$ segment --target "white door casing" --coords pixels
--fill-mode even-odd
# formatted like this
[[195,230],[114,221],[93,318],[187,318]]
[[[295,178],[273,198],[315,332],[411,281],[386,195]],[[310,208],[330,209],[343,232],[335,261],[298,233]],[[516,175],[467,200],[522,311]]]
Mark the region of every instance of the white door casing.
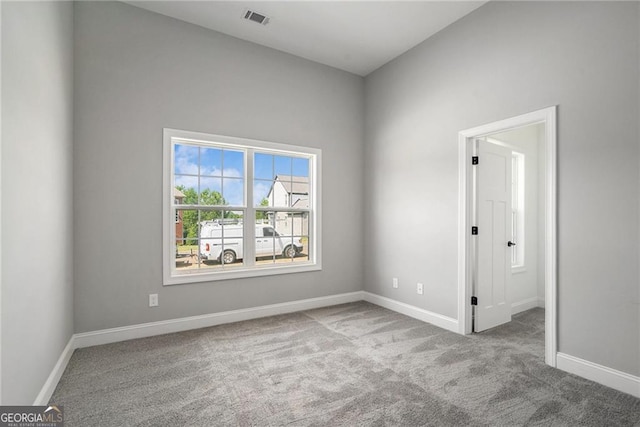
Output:
[[545,205],[544,209],[545,223],[544,251],[545,269],[545,362],[552,367],[556,367],[557,349],[557,205],[556,199],[557,163],[557,105],[460,131],[459,136],[459,238],[458,264],[459,268],[458,281],[458,316],[459,334],[470,334],[472,330],[472,308],[471,304],[473,268],[472,242],[475,237],[471,235],[473,205],[471,196],[473,185],[472,179],[473,173],[470,157],[473,150],[473,141],[477,138],[537,123],[544,123],[544,161],[545,165],[544,194]]
[[477,301],[474,331],[479,332],[511,321],[510,279],[511,257],[511,248],[507,245],[511,234],[511,180],[512,154],[510,149],[482,140],[477,140],[479,163],[476,167],[476,205],[478,234],[476,238],[476,263],[475,294]]

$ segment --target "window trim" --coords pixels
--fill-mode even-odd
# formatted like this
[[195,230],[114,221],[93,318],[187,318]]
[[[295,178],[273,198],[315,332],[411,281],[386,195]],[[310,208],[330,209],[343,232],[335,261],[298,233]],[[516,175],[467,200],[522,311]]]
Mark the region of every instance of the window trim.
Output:
[[[321,149],[243,138],[164,128],[163,133],[163,235],[162,239],[163,253],[163,285],[170,285],[207,282],[232,279],[317,271],[322,269],[321,214]],[[257,211],[296,211],[296,208],[264,207],[253,207],[254,158],[253,153],[256,151],[279,155],[309,156],[309,178],[311,182],[309,200],[309,233],[311,244],[309,248],[309,261],[292,264],[255,265],[255,245],[244,245],[244,266],[221,271],[194,272],[175,274],[175,235],[175,210],[173,205],[174,149],[174,140],[205,145],[214,144],[245,152],[245,172],[244,207],[225,206],[225,210],[244,210],[244,218],[254,218]],[[245,242],[255,241],[255,229],[253,221],[243,221]]]

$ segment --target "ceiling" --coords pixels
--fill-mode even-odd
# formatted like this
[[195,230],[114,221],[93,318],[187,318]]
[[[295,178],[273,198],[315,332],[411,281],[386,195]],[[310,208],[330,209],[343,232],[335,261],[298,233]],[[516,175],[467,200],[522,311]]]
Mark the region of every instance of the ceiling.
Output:
[[[484,4],[486,1],[266,1],[237,1],[124,1],[129,4],[221,32],[226,34],[363,76],[368,74]],[[264,25],[244,19],[247,8],[270,18],[269,24]]]

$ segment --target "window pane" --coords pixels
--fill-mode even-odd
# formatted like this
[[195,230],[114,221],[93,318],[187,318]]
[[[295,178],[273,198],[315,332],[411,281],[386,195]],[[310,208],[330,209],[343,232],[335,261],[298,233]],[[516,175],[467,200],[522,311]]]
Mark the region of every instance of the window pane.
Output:
[[272,190],[273,182],[272,180],[254,180],[253,189],[253,206],[273,206],[273,194]]
[[277,212],[275,215],[275,229],[281,236],[289,238],[290,237],[297,241],[297,238],[308,235],[309,225],[309,216],[307,212]]
[[244,152],[240,151],[227,150],[223,150],[223,176],[228,177],[235,177],[239,178],[244,176]]
[[[305,209],[309,209],[309,190],[310,186],[308,178],[304,177],[278,176],[276,180],[271,182],[263,181],[254,181],[254,206],[291,207]],[[267,191],[266,196],[262,198],[259,197]],[[268,202],[264,202],[265,197]]]
[[[218,205],[222,206],[231,203],[238,205],[244,205],[244,165],[245,155],[244,151],[176,144],[174,150],[175,159],[174,176],[174,204],[198,204],[210,206]],[[226,191],[223,191],[223,187],[226,182]],[[176,200],[175,195],[179,196],[181,200]]]
[[308,227],[308,214],[297,212],[279,212],[269,211],[256,213],[256,264],[261,265],[281,263],[304,262],[309,260],[308,244],[309,240],[307,231]]
[[174,187],[173,190],[173,204],[175,205],[179,205],[186,204],[188,203],[187,196],[185,193],[187,193],[187,190],[183,187],[178,188]]
[[271,180],[274,178],[273,163],[273,156],[268,154],[260,153],[255,153],[254,158],[254,178],[259,179],[267,180]]
[[285,179],[289,179],[292,173],[292,158],[287,156],[274,156],[274,171],[276,177],[281,176]]
[[[197,204],[198,188],[199,184],[199,180],[197,176],[175,175],[174,178],[174,198],[177,193],[176,190],[182,193],[185,197],[181,204]],[[188,191],[191,190],[191,193]]]
[[280,262],[291,262],[295,263],[306,262],[309,260],[308,244],[309,240],[308,236],[281,236],[282,244],[284,248]]
[[198,268],[198,250],[197,239],[176,239],[175,264],[177,270],[182,270]]
[[200,228],[206,222],[210,221],[214,221],[218,222],[223,216],[223,211],[219,210],[199,210],[198,224]]
[[290,199],[291,207],[305,209],[309,209],[309,189],[310,187],[308,178],[306,179],[303,177],[294,177],[299,181],[293,181],[291,184],[291,192]]
[[188,239],[192,242],[189,244],[195,244],[194,242],[198,237],[198,210],[188,210],[176,209],[176,216],[178,220],[175,224],[175,235],[176,239]]
[[256,265],[273,264],[276,260],[278,255],[276,245],[277,241],[275,228],[274,225],[274,212],[256,212],[256,228],[255,233],[256,241],[255,245],[256,257]]
[[200,239],[199,252],[202,263],[201,268],[234,268],[242,265],[243,252],[244,248],[243,235],[243,224],[242,220],[243,216],[241,211],[203,211],[200,216],[206,216],[205,213],[216,218],[201,221],[200,226]]
[[[512,211],[512,231],[511,229],[512,235],[512,241],[517,243],[521,240],[517,238],[518,220],[518,216],[516,211]],[[511,251],[512,257],[511,255],[512,265],[517,265],[518,263],[517,250],[513,250]]]
[[272,184],[271,193],[272,191],[272,196],[270,201],[272,206],[277,207],[290,207],[291,194],[292,188],[292,183],[289,176],[278,176],[276,180]]
[[228,178],[224,177],[223,180],[223,189],[222,193],[225,204],[239,206],[244,206],[244,180],[241,178]]
[[303,177],[308,179],[309,175],[309,159],[303,158],[293,158],[293,166],[292,175],[294,176],[294,181],[299,180],[295,177]]
[[[199,251],[201,263],[201,268],[205,269],[210,268],[220,268],[223,266],[219,261],[220,254],[222,253],[222,238],[201,238],[199,245]],[[208,232],[211,231],[207,229],[207,234],[211,234]]]
[[516,246],[511,249],[512,261],[512,266],[520,267],[524,267],[525,229],[524,216],[525,188],[524,183],[525,158],[524,154],[513,152],[512,155],[512,233],[511,240],[517,244]]
[[174,149],[174,174],[181,174],[198,175],[198,147],[194,146],[179,144],[175,144]]
[[[230,245],[236,242],[232,240],[226,241],[228,234],[225,233],[223,241],[222,231],[225,227],[242,223],[242,213],[217,210],[189,210],[176,209],[176,216],[180,221],[175,223],[176,247],[175,261],[177,269],[183,270],[208,268],[222,266],[217,258],[222,253],[221,249],[226,242]],[[217,248],[221,250],[216,253]],[[217,241],[218,245],[213,244]]]
[[217,148],[212,148],[200,147],[200,175],[207,176],[222,176],[222,150]]
[[222,196],[222,178],[210,178],[200,177],[200,183],[199,204],[211,206],[212,205],[226,205]]

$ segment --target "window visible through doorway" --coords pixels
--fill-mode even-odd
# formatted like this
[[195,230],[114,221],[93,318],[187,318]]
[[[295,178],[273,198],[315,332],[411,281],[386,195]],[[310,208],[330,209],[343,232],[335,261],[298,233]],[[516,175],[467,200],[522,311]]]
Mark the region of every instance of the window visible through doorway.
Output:
[[525,240],[525,177],[524,173],[525,169],[525,154],[513,151],[512,156],[512,240],[516,245],[511,253],[511,263],[513,269],[523,269],[525,266],[524,252]]

